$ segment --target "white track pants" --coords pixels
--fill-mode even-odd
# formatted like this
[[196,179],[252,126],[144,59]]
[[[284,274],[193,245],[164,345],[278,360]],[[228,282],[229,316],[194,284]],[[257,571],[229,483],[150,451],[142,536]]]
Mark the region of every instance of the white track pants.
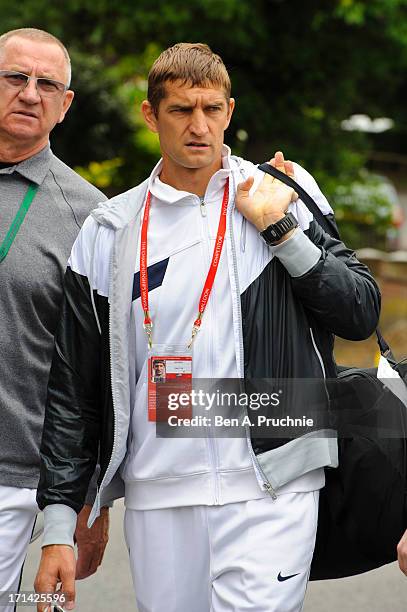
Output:
[[317,524],[319,490],[314,492],[282,494],[275,502],[270,498],[228,504],[223,506],[198,506],[142,511],[126,509],[125,517],[125,533],[139,612],[297,612],[302,609],[314,547]]
[[[8,487],[0,485],[0,591],[18,592],[21,574],[36,516],[39,510],[36,501],[36,489]],[[0,607],[0,612],[10,612],[14,611],[14,604],[6,607]]]

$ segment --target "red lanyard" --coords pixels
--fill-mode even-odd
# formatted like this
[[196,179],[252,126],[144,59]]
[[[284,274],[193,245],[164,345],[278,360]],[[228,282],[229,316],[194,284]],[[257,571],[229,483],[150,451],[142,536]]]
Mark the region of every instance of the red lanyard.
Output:
[[[198,315],[193,325],[191,340],[188,347],[189,349],[201,326],[202,320],[211,293],[218,267],[223,246],[226,229],[226,217],[229,194],[229,179],[227,179],[224,191],[218,229],[212,259],[203,289],[200,297],[198,309]],[[149,190],[147,196],[141,230],[140,265],[140,285],[141,301],[144,314],[144,326],[148,339],[149,347],[152,348],[152,331],[153,323],[149,312],[148,291],[147,250],[147,236],[149,219],[151,202],[151,194]]]

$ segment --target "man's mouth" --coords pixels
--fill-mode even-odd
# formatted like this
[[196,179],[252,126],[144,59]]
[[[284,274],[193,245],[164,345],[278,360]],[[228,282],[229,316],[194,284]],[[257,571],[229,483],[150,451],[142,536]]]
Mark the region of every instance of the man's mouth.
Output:
[[13,114],[15,114],[23,116],[37,118],[37,114],[33,112],[20,110],[21,111],[14,111]]
[[187,143],[186,146],[192,148],[208,148],[209,146],[210,145],[206,143],[196,142],[192,141]]

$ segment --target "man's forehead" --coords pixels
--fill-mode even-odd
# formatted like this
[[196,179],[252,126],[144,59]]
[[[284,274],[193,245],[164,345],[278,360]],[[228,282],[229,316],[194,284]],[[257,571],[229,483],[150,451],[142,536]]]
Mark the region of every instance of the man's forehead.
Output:
[[[61,76],[61,69],[65,74],[68,68],[65,56],[61,48],[55,43],[51,42],[34,40],[22,37],[16,35],[7,40],[4,45],[0,49],[0,63],[3,65],[8,64],[7,67],[17,67],[31,71],[33,63],[37,64],[41,70]],[[8,65],[13,64],[13,66]]]
[[164,85],[165,91],[165,100],[172,103],[177,102],[190,102],[198,98],[210,101],[224,101],[226,97],[226,93],[224,88],[215,84],[210,83],[203,85],[199,85],[193,86],[189,83],[185,83],[181,81],[166,81]]

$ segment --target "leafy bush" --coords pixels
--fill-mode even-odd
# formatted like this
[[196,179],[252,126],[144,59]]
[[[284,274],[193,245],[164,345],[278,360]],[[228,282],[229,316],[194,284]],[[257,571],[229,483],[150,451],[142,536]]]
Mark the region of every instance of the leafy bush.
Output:
[[394,211],[397,204],[397,195],[392,185],[383,177],[361,170],[358,179],[341,182],[328,178],[322,180],[324,191],[334,210],[341,236],[345,243],[350,247],[355,249],[368,246],[378,248],[385,249],[389,236],[394,229]]

